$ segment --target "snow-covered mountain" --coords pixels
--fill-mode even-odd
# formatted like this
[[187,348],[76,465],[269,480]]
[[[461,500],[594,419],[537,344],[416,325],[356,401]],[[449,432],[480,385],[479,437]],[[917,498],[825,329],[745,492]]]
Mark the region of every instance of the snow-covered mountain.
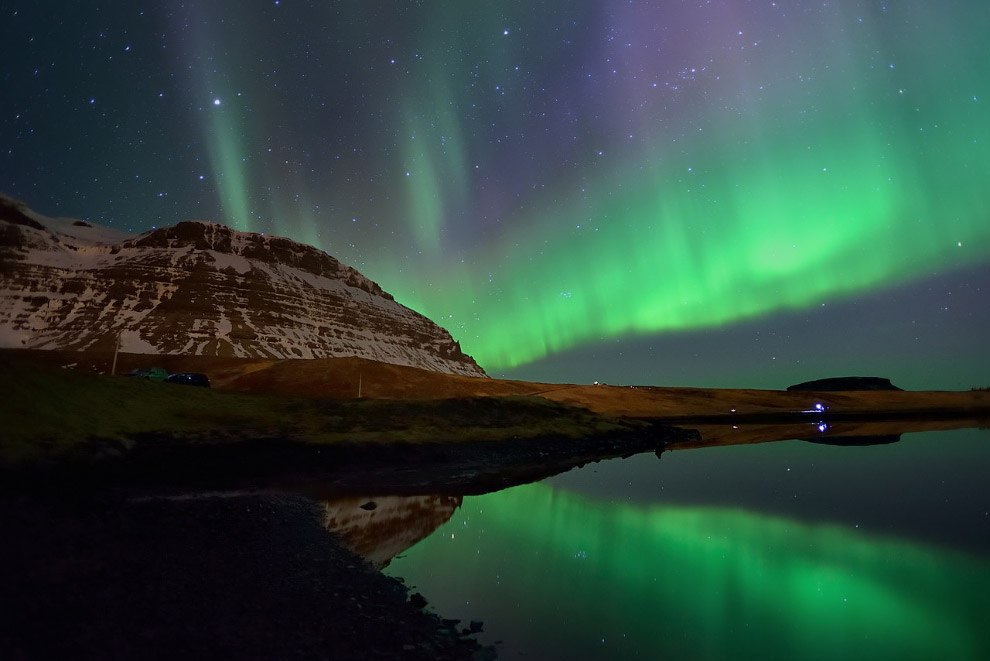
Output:
[[134,235],[76,220],[47,218],[0,194],[0,347],[72,350],[112,350],[119,334],[122,352],[280,358],[356,357],[450,373],[479,376],[485,373],[444,328],[397,302],[374,282],[320,250],[282,238],[235,231],[218,223],[187,222]]

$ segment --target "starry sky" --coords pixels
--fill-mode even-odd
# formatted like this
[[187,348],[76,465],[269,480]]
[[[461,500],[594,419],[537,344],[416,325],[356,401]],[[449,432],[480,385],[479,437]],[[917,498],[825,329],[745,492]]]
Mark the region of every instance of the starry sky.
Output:
[[402,302],[444,325],[491,375],[548,380],[775,388],[817,377],[851,374],[887,376],[903,387],[960,389],[989,385],[990,284],[990,6],[983,0],[765,0],[312,2],[285,0],[13,2],[0,5],[0,189],[48,215],[67,215],[138,232],[192,218],[223,222],[241,230],[279,234],[317,246],[373,278]]

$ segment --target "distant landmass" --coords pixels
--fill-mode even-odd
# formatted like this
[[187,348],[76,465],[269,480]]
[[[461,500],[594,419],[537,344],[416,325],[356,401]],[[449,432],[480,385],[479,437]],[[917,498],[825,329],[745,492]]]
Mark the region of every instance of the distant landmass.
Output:
[[826,436],[812,437],[801,439],[807,442],[824,445],[828,445],[844,447],[855,447],[879,445],[884,445],[898,442],[902,439],[900,434],[890,434],[888,435],[856,436]]
[[256,358],[312,358],[353,357],[459,375],[484,376],[484,371],[441,326],[397,302],[375,282],[321,250],[288,239],[238,231],[210,222],[188,221],[136,235],[74,219],[49,218],[35,212],[21,202],[0,194],[0,348],[84,351],[112,351],[119,341],[121,351],[131,353]]
[[893,385],[889,379],[880,377],[848,376],[844,377],[832,377],[804,382],[787,387],[787,391],[898,391],[903,390]]

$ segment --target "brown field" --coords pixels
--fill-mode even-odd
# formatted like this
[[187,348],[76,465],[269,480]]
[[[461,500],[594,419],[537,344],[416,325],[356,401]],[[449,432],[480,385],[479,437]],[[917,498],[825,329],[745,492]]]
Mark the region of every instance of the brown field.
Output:
[[[602,415],[658,418],[674,421],[716,416],[737,417],[783,414],[804,410],[819,401],[829,407],[829,414],[900,417],[911,413],[958,416],[985,421],[990,413],[990,391],[872,391],[815,393],[741,389],[708,389],[679,387],[558,384],[457,376],[354,358],[338,358],[305,360],[224,358],[199,356],[119,354],[116,373],[121,375],[132,369],[159,366],[171,371],[193,371],[207,373],[215,389],[331,399],[355,399],[360,394],[365,399],[404,399],[427,400],[480,396],[528,395],[586,408]],[[77,370],[109,373],[113,355],[105,353],[1,350],[0,359],[17,357],[52,366],[71,366]]]
[[[539,383],[455,376],[352,358],[312,360],[257,360],[185,356],[119,355],[116,374],[151,367],[207,373],[214,388],[190,388],[108,374],[111,354],[0,350],[0,380],[6,387],[0,399],[0,486],[29,489],[51,481],[84,479],[96,484],[118,480],[169,484],[200,480],[213,485],[299,485],[300,476],[315,474],[319,484],[341,490],[371,483],[398,493],[433,493],[442,488],[459,493],[478,493],[538,479],[593,461],[638,453],[797,439],[845,445],[891,443],[902,433],[989,426],[990,391],[789,393],[785,391]],[[826,416],[803,413],[817,402],[830,407]]]

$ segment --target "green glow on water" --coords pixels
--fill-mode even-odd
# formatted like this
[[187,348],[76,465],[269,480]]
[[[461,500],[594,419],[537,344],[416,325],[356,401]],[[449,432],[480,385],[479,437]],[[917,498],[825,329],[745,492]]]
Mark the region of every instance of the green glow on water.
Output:
[[640,507],[598,502],[542,485],[532,485],[466,500],[449,524],[393,562],[388,571],[420,589],[437,610],[447,616],[483,619],[489,636],[538,657],[640,658],[988,658],[990,643],[985,624],[990,607],[990,569],[986,562],[959,553],[830,525],[814,526],[739,510],[664,506]]

